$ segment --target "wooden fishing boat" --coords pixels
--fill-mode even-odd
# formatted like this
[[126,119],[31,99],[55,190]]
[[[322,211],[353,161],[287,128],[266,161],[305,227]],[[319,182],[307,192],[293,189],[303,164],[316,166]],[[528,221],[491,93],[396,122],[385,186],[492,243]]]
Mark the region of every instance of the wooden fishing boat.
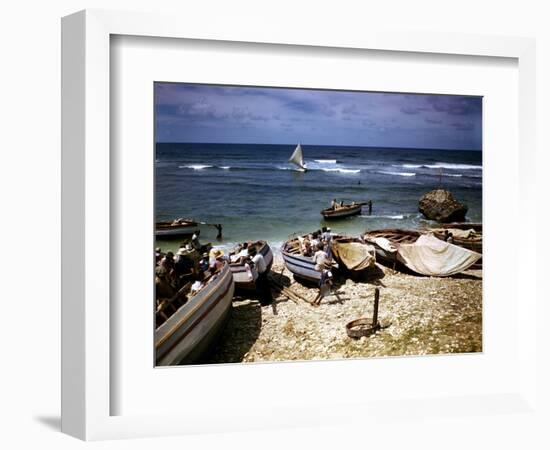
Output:
[[359,238],[343,236],[336,236],[331,241],[331,245],[332,255],[337,262],[340,268],[344,268],[352,272],[361,272],[366,270],[373,269],[376,265],[376,254],[375,247],[371,244],[366,242]]
[[199,228],[199,223],[190,219],[181,219],[171,222],[167,221],[163,221],[155,223],[155,235],[158,237],[169,237],[188,236],[194,234]]
[[[235,283],[235,288],[238,290],[255,290],[256,286],[256,282],[258,275],[257,271],[253,269],[249,271],[246,267],[244,262],[239,263],[231,263],[230,267]],[[257,242],[248,242],[248,247],[255,245],[258,251],[264,258],[266,263],[267,271],[270,272],[273,262],[273,254],[270,247],[266,241],[259,241]]]
[[300,242],[298,237],[286,241],[281,247],[281,251],[285,265],[290,272],[292,272],[295,277],[304,280],[318,283],[321,279],[321,273],[315,269],[315,264],[312,257],[304,256],[300,253]]
[[362,206],[368,203],[354,203],[350,204],[345,204],[336,208],[328,208],[324,209],[320,212],[323,217],[328,220],[333,219],[338,219],[356,215],[361,214]]
[[415,243],[422,233],[414,230],[392,229],[379,229],[368,231],[362,236],[365,242],[371,243],[374,247],[378,259],[386,263],[395,264],[397,260],[397,250],[398,244],[405,243]]
[[230,310],[235,287],[232,273],[227,262],[222,269],[205,280],[202,288],[195,294],[190,296],[180,290],[178,298],[170,302],[164,300],[157,308],[155,337],[156,365],[190,364],[198,361],[211,347],[222,331]]
[[[482,223],[452,223],[448,224],[438,225],[437,227],[429,229],[437,238],[476,252],[482,254],[483,242],[482,227]],[[472,268],[482,269],[482,258]]]
[[375,247],[380,260],[392,264],[394,268],[399,264],[416,273],[423,275],[443,277],[457,274],[474,266],[481,257],[479,253],[441,240],[435,237],[433,233],[422,233],[412,230],[387,229],[369,231],[362,237],[366,241],[372,243]]

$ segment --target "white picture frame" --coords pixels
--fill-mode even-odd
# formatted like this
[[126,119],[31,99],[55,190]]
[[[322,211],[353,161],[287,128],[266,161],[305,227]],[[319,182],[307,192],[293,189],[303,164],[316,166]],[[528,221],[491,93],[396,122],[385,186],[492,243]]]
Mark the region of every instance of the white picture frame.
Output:
[[[187,412],[168,414],[112,415],[112,395],[111,368],[112,358],[110,336],[117,324],[112,322],[109,301],[111,295],[110,274],[111,241],[110,180],[117,175],[111,172],[109,151],[111,143],[110,117],[111,95],[110,88],[111,36],[116,35],[264,44],[277,44],[330,48],[336,51],[349,49],[510,58],[517,60],[519,81],[519,159],[518,208],[525,226],[535,228],[536,216],[529,174],[535,172],[535,43],[533,39],[432,33],[398,33],[373,29],[358,34],[352,31],[329,37],[319,30],[282,30],[264,29],[259,26],[237,27],[217,22],[215,29],[206,27],[202,23],[168,15],[88,10],[65,17],[62,23],[62,126],[62,211],[62,431],[85,440],[169,435],[213,431],[227,431],[264,428],[265,410],[254,414],[245,411],[235,414],[250,418],[238,425],[233,421],[223,422],[220,415],[212,414],[209,421]],[[391,413],[395,400],[370,402],[344,400],[339,404],[305,404],[302,408],[278,406],[269,426],[274,427],[361,421],[382,414],[387,420],[402,420],[404,409],[411,415],[435,407],[442,416],[494,415],[506,409],[527,419],[538,416],[541,407],[537,402],[536,331],[526,311],[536,309],[537,294],[535,285],[524,287],[521,310],[517,313],[519,375],[515,388],[497,395],[485,396],[478,394],[462,398],[408,398],[398,414]],[[536,262],[536,247],[522,246],[517,250],[519,259]],[[519,267],[516,281],[526,279],[526,269]]]

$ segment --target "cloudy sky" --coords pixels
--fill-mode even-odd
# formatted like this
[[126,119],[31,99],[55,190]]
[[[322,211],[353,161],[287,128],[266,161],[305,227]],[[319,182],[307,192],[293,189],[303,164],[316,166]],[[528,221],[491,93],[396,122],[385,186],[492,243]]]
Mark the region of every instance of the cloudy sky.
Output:
[[482,99],[478,97],[360,92],[224,86],[171,83],[155,83],[155,102],[157,142],[201,142],[287,144],[361,146],[398,147],[452,149],[480,150],[482,138]]

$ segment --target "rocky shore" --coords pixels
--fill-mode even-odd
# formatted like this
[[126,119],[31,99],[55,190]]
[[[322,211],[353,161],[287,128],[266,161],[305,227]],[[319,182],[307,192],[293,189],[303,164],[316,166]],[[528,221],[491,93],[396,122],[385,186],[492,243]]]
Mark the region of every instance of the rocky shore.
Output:
[[[440,278],[416,276],[394,271],[381,265],[378,276],[366,280],[336,279],[334,289],[338,295],[325,298],[319,307],[311,306],[307,301],[312,301],[318,291],[295,281],[280,259],[276,259],[272,269],[274,304],[262,308],[256,299],[243,297],[234,299],[230,318],[217,346],[209,357],[208,363],[265,362],[270,361],[311,360],[478,352],[482,352],[482,270],[470,270],[454,277]],[[345,326],[348,322],[361,317],[372,317],[374,292],[377,286],[380,290],[379,319],[383,329],[374,335],[355,340],[348,337]],[[280,291],[279,285],[285,286],[304,300],[291,299]]]

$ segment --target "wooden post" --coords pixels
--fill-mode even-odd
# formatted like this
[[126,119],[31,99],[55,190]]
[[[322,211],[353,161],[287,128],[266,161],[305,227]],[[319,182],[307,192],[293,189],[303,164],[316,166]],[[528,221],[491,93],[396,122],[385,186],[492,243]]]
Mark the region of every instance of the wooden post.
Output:
[[378,319],[379,299],[379,287],[375,288],[374,307],[373,319],[372,326],[373,330],[377,330],[378,328]]
[[368,214],[371,215],[372,211],[372,200],[369,200],[368,205]]

